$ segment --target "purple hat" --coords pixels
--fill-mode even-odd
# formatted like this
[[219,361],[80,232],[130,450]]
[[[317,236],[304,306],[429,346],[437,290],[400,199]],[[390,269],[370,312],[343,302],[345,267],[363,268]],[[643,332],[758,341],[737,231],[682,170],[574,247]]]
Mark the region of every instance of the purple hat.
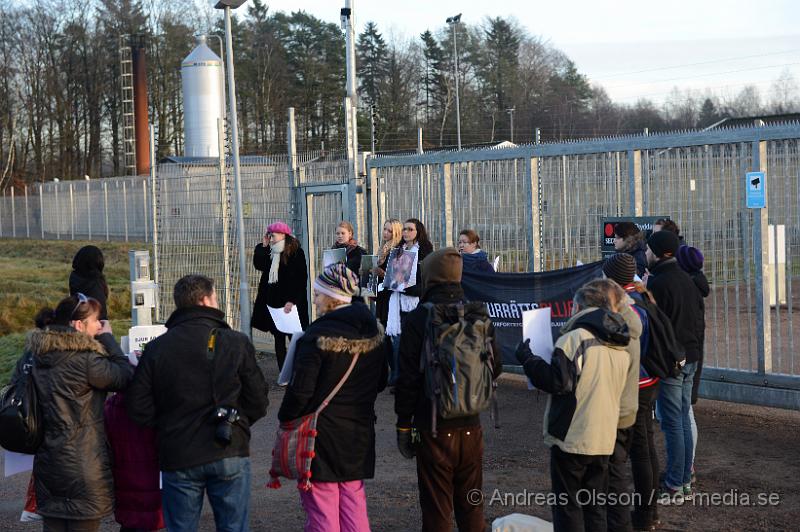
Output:
[[280,233],[288,235],[292,235],[291,228],[283,221],[279,220],[271,224],[267,228],[267,232],[274,233]]
[[702,270],[704,261],[704,255],[696,248],[685,245],[681,245],[678,249],[676,257],[678,262],[682,269],[688,272],[693,272]]

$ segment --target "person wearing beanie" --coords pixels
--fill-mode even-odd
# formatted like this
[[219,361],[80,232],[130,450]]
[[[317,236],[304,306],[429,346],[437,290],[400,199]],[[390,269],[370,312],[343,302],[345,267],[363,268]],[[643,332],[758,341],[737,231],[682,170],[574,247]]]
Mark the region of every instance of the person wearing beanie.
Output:
[[287,352],[286,341],[288,335],[277,329],[267,307],[281,308],[288,314],[296,305],[303,330],[308,327],[309,317],[307,290],[308,273],[305,255],[298,241],[292,234],[291,228],[284,221],[276,221],[267,227],[261,243],[257,244],[254,250],[253,263],[255,269],[262,272],[257,295],[252,313],[251,327],[265,332],[269,332],[274,336],[276,357],[279,370],[283,367]]
[[685,363],[677,376],[661,380],[657,405],[665,438],[667,461],[662,483],[660,502],[670,502],[692,496],[691,478],[693,441],[690,412],[694,375],[703,346],[703,330],[698,326],[703,320],[703,297],[688,274],[681,268],[676,257],[679,247],[679,237],[670,231],[660,231],[650,235],[646,252],[650,274],[648,278],[647,287],[652,293],[658,306],[670,320],[677,340],[684,350]]
[[302,507],[306,513],[305,531],[340,530],[340,523],[349,523],[348,530],[370,530],[364,479],[373,478],[375,469],[375,402],[378,394],[386,387],[388,375],[386,360],[391,347],[382,327],[364,304],[353,299],[358,289],[358,277],[342,263],[329,265],[313,282],[312,290],[318,317],[297,340],[292,375],[278,414],[281,424],[315,412],[345,375],[353,362],[352,369],[339,390],[320,413],[317,422],[316,454],[311,463],[311,490],[299,490]]
[[[398,448],[404,457],[410,459],[416,456],[420,507],[422,511],[422,530],[454,530],[453,513],[458,530],[484,530],[483,504],[470,504],[465,494],[482,488],[482,472],[483,438],[479,415],[446,419],[437,416],[435,421],[437,432],[433,431],[431,400],[426,397],[424,373],[419,372],[425,353],[426,333],[430,312],[445,312],[459,304],[464,304],[463,311],[467,320],[479,315],[488,320],[485,305],[466,303],[461,285],[463,261],[457,249],[450,247],[432,253],[420,263],[421,276],[420,289],[421,305],[409,313],[404,320],[399,352],[400,369],[395,392]],[[495,341],[494,331],[490,324],[485,340],[492,342],[494,354],[492,371],[494,380],[502,371],[502,362]],[[419,433],[419,443],[413,444],[413,430]],[[456,320],[459,313],[453,312],[453,316]],[[428,303],[435,306],[429,310]]]
[[631,222],[619,222],[614,227],[614,247],[617,252],[631,255],[635,260],[637,273],[640,277],[644,277],[646,266],[646,260],[645,253],[646,245],[644,239],[644,234],[637,225]]

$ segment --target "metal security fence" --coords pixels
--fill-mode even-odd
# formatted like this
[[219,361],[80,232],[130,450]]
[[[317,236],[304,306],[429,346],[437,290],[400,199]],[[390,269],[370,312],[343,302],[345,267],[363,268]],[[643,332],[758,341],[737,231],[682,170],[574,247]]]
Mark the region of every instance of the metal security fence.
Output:
[[116,240],[149,242],[152,228],[152,215],[149,185],[146,176],[64,181],[29,185],[22,188],[10,188],[0,199],[0,237],[60,240]]

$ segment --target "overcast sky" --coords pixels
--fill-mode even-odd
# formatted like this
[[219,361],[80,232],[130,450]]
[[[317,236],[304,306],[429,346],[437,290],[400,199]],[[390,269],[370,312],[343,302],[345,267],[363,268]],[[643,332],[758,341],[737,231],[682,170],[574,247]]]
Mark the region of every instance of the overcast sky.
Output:
[[[435,30],[443,26],[448,16],[463,13],[462,21],[473,25],[491,16],[514,17],[533,34],[542,37],[569,55],[592,82],[603,85],[615,101],[631,103],[642,97],[661,102],[675,86],[702,91],[707,87],[718,93],[732,95],[748,84],[757,85],[764,99],[768,98],[771,85],[783,72],[789,72],[800,84],[800,0],[672,0],[658,3],[628,0],[564,0],[553,2],[537,2],[518,0],[353,0],[359,29],[369,21],[375,21],[386,37],[413,38],[427,29]],[[340,10],[345,0],[265,0],[272,11],[304,10],[322,19],[338,23]]]

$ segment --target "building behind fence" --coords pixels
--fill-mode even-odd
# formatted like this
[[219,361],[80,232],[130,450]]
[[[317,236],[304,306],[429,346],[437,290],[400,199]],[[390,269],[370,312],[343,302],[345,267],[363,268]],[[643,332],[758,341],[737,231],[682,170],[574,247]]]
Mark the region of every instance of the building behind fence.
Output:
[[[686,242],[702,250],[712,293],[706,301],[706,348],[703,393],[709,397],[800,409],[800,361],[795,353],[795,334],[800,328],[797,311],[800,270],[800,123],[767,126],[627,137],[587,141],[367,158],[354,178],[343,154],[313,154],[242,158],[243,213],[248,250],[261,241],[266,224],[279,218],[288,221],[308,254],[311,277],[321,268],[322,252],[333,244],[335,224],[343,218],[353,221],[361,245],[375,251],[385,219],[417,217],[423,221],[435,246],[455,245],[460,229],[475,228],[491,258],[500,257],[500,270],[508,272],[551,270],[600,259],[603,217],[668,215],[680,225]],[[29,188],[27,195],[5,196],[0,204],[0,229],[3,237],[120,239],[147,240],[155,213],[155,272],[161,287],[159,311],[163,319],[172,310],[171,287],[180,276],[194,271],[216,278],[221,302],[233,325],[238,326],[239,295],[238,244],[232,200],[233,176],[225,160],[175,159],[160,163],[153,177],[57,183]],[[745,208],[745,173],[759,170],[767,172],[768,209],[756,210]],[[252,305],[260,275],[251,267],[247,271]]]

